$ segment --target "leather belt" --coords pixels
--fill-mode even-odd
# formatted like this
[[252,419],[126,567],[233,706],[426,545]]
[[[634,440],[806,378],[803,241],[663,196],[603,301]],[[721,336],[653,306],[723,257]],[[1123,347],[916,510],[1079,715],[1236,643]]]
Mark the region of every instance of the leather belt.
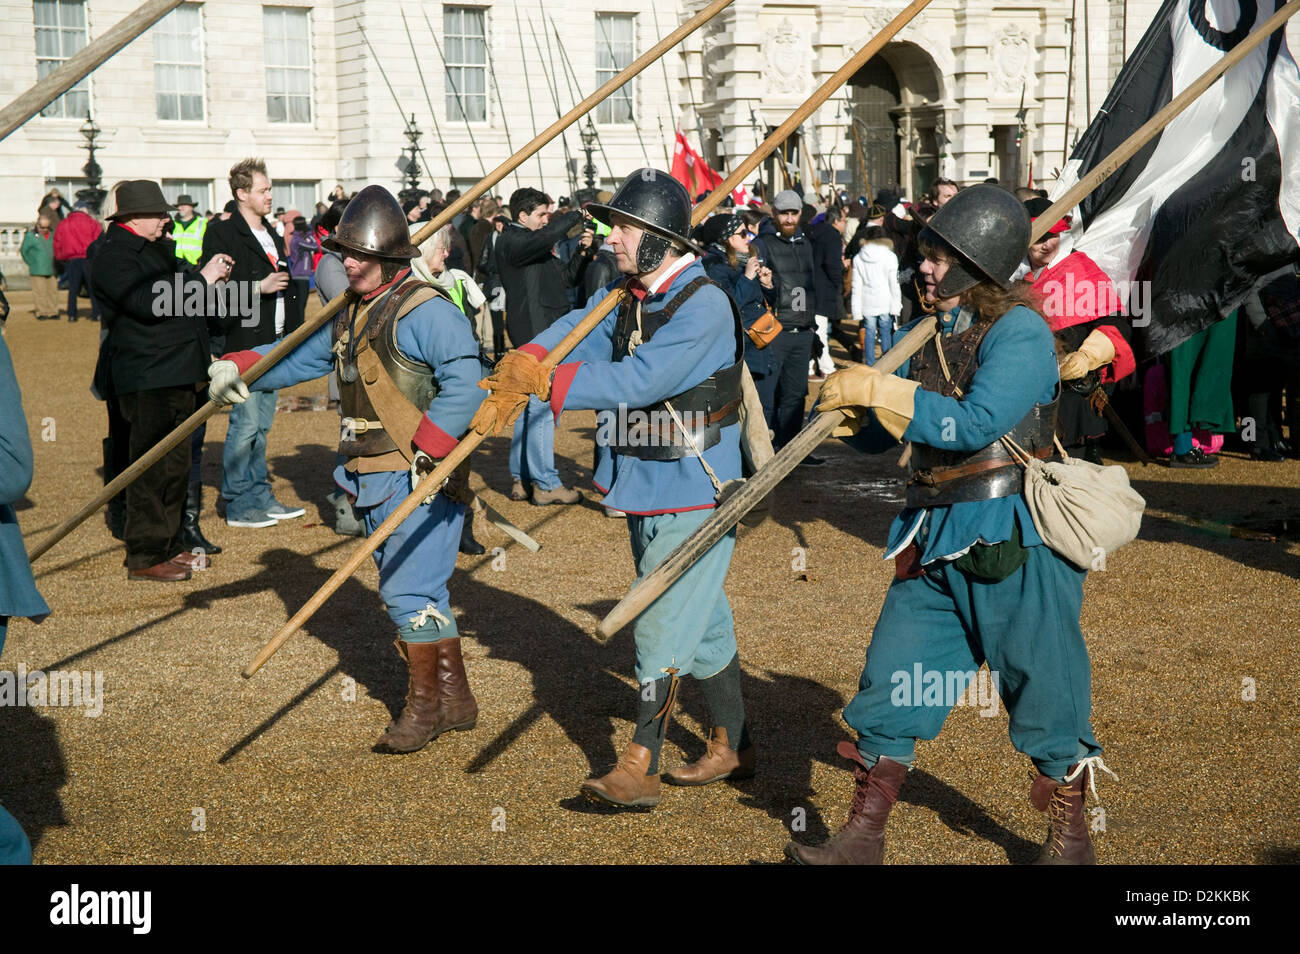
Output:
[[[955,467],[935,468],[918,471],[912,475],[912,482],[930,487],[936,487],[947,482],[980,473],[1016,465],[1015,461],[1006,456]],[[1031,456],[1041,459],[1050,458],[1054,452],[1054,447],[1049,446],[1033,451]]]
[[[660,447],[666,444],[676,445],[685,444],[680,431],[675,422],[670,419],[665,422],[661,422],[653,430],[648,424],[646,430],[647,436],[653,433],[660,439],[657,443]],[[705,427],[716,424],[736,412],[742,403],[742,399],[738,398],[729,402],[702,420]],[[690,416],[686,418],[696,424],[699,420],[694,412],[678,412]]]

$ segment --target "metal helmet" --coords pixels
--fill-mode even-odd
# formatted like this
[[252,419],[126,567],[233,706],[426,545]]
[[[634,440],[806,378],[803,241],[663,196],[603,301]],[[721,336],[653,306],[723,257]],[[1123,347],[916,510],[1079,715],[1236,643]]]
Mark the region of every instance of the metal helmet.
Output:
[[1022,203],[1009,192],[993,184],[980,184],[962,190],[934,214],[919,235],[919,241],[950,246],[958,255],[934,291],[935,298],[949,298],[989,279],[1005,290],[1011,286],[1010,278],[1025,257],[1031,231],[1030,218]]
[[387,189],[379,185],[370,185],[361,190],[347,205],[333,234],[322,243],[327,250],[352,251],[387,259],[404,260],[418,256],[420,252],[410,241],[407,219],[396,199]]
[[631,174],[620,186],[608,203],[594,203],[585,207],[593,218],[605,225],[612,226],[612,215],[619,214],[631,220],[646,233],[641,239],[636,250],[638,272],[642,274],[652,271],[661,264],[667,252],[675,243],[703,257],[704,251],[687,237],[691,227],[691,199],[684,186],[668,173],[650,168],[642,168]]

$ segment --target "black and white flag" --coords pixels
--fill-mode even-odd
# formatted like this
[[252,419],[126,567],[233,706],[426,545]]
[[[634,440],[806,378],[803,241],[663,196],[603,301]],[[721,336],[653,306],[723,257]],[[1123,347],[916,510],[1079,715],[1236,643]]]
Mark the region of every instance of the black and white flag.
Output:
[[[1257,279],[1295,259],[1300,221],[1300,77],[1281,28],[1224,75],[1078,206],[1070,247],[1086,252],[1110,276],[1132,316],[1139,356],[1162,354],[1236,309]],[[1166,0],[1074,151],[1052,193],[1061,196],[1133,132],[1271,16],[1284,0]]]

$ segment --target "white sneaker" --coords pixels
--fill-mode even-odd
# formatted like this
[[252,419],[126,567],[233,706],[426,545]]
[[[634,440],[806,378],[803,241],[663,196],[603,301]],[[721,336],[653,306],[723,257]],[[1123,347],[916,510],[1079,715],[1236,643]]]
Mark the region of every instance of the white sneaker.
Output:
[[279,522],[264,511],[257,511],[238,517],[227,514],[226,521],[228,526],[240,528],[264,528],[274,526]]
[[290,519],[304,516],[306,512],[304,508],[298,507],[289,507],[277,501],[267,508],[266,514],[275,521]]

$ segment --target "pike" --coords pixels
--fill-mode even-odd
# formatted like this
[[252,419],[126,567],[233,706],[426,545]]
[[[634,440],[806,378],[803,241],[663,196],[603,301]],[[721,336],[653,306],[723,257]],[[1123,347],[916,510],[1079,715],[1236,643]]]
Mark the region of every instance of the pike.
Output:
[[[575,100],[581,97],[581,87],[556,25],[553,20],[543,10],[543,16],[549,24],[554,35],[569,92]],[[616,180],[610,160],[604,148],[603,143],[589,115],[587,116],[587,127],[598,148],[605,163],[611,182]],[[644,143],[634,118],[633,124],[644,154],[645,152]],[[547,34],[548,53],[550,46],[550,34]],[[649,161],[647,156],[647,166]]]
[[[426,11],[422,9],[422,13],[440,59],[443,65],[446,77],[452,88],[453,93],[465,124],[467,134],[483,175],[487,175],[486,166],[478,149],[476,139],[470,125],[468,114],[465,108],[465,104],[442,50],[440,43],[434,31]],[[405,16],[403,11],[403,20],[405,24]]]
[[[416,245],[424,242],[471,204],[481,194],[489,190],[602,100],[648,67],[660,56],[731,4],[735,0],[713,0],[710,4],[665,37],[558,120],[537,135],[519,151],[503,162],[485,178],[465,192],[415,234],[410,241]],[[36,560],[156,463],[222,407],[210,400],[101,490],[97,496],[56,529],[31,552],[30,560]],[[349,290],[335,298],[319,313],[282,340],[243,375],[244,382],[250,385],[327,323],[355,297]]]
[[[767,494],[846,418],[839,409],[818,415],[770,461],[723,500],[712,515],[675,548],[654,570],[642,577],[600,623],[595,637],[603,643],[642,613]],[[1149,140],[1228,70],[1300,9],[1300,0],[1292,0],[1166,105],[1033,222],[1030,245],[1037,241],[1050,227],[1109,176],[1115,173]],[[875,365],[885,373],[893,373],[936,333],[936,320],[933,316],[923,319]]]
[[[514,3],[514,10],[516,25],[516,34],[519,39],[521,58],[520,63],[526,74],[527,70],[527,57],[523,42],[522,28],[518,3]],[[531,125],[535,135],[538,128],[531,93],[532,85],[529,83],[527,99]],[[545,191],[545,182],[540,154],[537,158],[539,172],[538,187]]]
[[[388,78],[381,61],[369,40],[359,19],[356,19],[356,26],[368,50],[375,61],[380,74],[404,120],[407,113],[403,108],[394,88]],[[432,120],[435,132],[444,155],[448,176],[450,176],[451,162],[435,116]],[[425,166],[425,170],[429,173],[431,183],[433,182],[432,165],[414,139],[412,139],[412,151],[418,153]],[[410,113],[412,125],[414,122],[414,112]],[[416,57],[417,72],[419,70],[418,57]],[[412,50],[414,56],[414,46],[412,41]]]
[[[316,611],[423,501],[437,490],[487,436],[471,430],[415,489],[263,648],[242,672],[245,677],[251,677]],[[695,207],[691,215],[692,225],[700,223],[810,115],[926,6],[931,0],[913,0],[884,29],[856,54],[747,157],[728,178]],[[540,363],[551,371],[628,296],[623,288],[619,293],[608,295],[551,350]]]
[[[551,60],[550,69],[546,69],[544,63],[542,72],[553,101],[558,117],[561,111],[557,88],[558,80],[554,76],[554,64],[553,59],[550,55],[549,40],[548,42],[548,56]],[[566,172],[569,183],[569,190],[571,195],[577,189],[574,165],[566,137],[561,136],[564,151]],[[528,21],[534,45],[538,48],[539,60],[541,59],[540,45],[538,42],[535,25],[530,16]]]

